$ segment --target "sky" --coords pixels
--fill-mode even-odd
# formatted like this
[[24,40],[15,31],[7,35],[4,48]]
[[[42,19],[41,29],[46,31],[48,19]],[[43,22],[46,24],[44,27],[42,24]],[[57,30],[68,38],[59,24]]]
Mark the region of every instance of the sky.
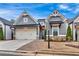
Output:
[[79,4],[77,3],[0,3],[0,17],[4,18],[8,20],[14,19],[15,20],[17,16],[18,16],[24,11],[25,11],[34,18],[37,19],[41,19],[46,18],[52,13],[53,13],[54,10],[58,10],[61,14],[65,16],[66,18],[71,19],[75,17],[79,14]]

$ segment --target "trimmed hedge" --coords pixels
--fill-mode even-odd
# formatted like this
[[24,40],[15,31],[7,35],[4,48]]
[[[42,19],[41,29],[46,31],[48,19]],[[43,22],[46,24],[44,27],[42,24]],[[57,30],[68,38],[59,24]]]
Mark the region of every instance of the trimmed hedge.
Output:
[[0,40],[3,40],[3,31],[1,27],[0,30]]

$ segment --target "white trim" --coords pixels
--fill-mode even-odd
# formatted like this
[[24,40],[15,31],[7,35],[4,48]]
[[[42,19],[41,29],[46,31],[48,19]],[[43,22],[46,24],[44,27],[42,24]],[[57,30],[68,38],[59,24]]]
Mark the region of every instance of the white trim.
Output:
[[[54,35],[50,35],[48,36],[53,36]],[[47,36],[49,35],[45,35]]]
[[59,26],[58,28],[58,37],[59,35]]
[[39,39],[39,27],[38,25],[37,31],[38,35],[37,33],[37,39]]
[[52,37],[53,35],[53,26],[52,28]]
[[67,36],[65,35],[58,35],[61,36]]
[[[60,36],[67,36],[65,35],[57,35]],[[52,36],[54,35],[49,35]],[[47,34],[46,36],[48,36]]]
[[75,25],[74,22],[72,26],[73,26],[73,30],[72,28],[73,32],[73,39],[75,42],[76,38],[75,36],[76,32]]

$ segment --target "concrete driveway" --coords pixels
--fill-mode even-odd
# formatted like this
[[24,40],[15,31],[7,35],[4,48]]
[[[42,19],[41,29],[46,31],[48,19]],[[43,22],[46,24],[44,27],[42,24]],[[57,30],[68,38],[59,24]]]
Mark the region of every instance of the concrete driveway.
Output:
[[6,50],[13,51],[17,51],[15,50],[23,46],[24,45],[29,43],[33,41],[34,40],[9,40],[7,41],[0,41],[0,50]]

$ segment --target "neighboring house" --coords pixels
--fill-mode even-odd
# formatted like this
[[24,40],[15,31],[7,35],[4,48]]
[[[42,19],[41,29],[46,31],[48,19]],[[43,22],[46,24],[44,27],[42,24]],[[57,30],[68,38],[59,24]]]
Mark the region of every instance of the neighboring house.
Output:
[[14,25],[15,29],[15,37],[14,35],[15,39],[38,39],[39,37],[39,26],[37,22],[36,23],[35,19],[30,16],[27,12],[24,12],[20,15],[19,15],[15,21]]
[[0,30],[2,27],[3,33],[3,39],[5,40],[12,39],[12,30],[11,32],[12,23],[9,21],[5,19],[0,17]]
[[[47,19],[45,20],[48,20],[49,24],[49,27],[48,27],[49,29],[51,39],[56,40],[66,40],[66,35],[68,24],[68,20],[61,14],[56,10],[50,15],[49,15]],[[48,25],[46,23],[47,27]]]
[[46,26],[45,19],[38,19],[39,27],[39,37],[40,39],[44,39],[45,32]]
[[72,24],[73,28],[72,31],[73,29],[73,40],[75,41],[79,41],[79,16],[77,16],[74,20]]

